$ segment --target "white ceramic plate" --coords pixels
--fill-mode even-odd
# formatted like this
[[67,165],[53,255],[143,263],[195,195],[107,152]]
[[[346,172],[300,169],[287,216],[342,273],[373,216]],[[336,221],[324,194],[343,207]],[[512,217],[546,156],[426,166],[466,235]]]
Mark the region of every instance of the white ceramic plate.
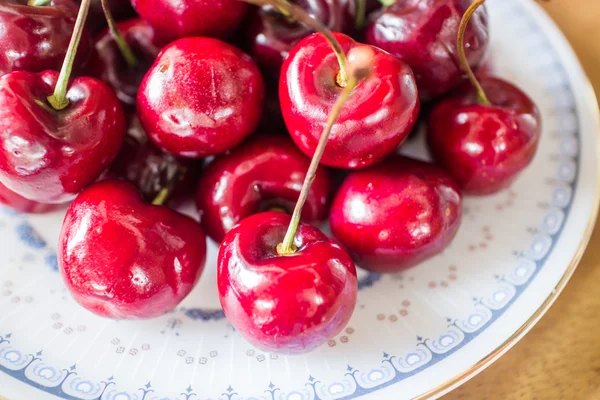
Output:
[[[144,322],[116,322],[99,318],[77,306],[67,293],[56,269],[55,246],[63,214],[31,217],[0,208],[0,395],[12,400],[64,399],[143,400],[222,400],[253,399],[270,400],[351,399],[363,396],[375,399],[402,399],[439,396],[478,372],[512,346],[543,314],[571,275],[591,233],[597,207],[597,109],[590,85],[562,35],[538,6],[528,0],[490,0],[488,4],[491,19],[492,53],[496,74],[520,85],[532,96],[542,110],[544,126],[540,150],[534,163],[511,189],[490,198],[468,198],[463,226],[450,248],[441,255],[416,268],[392,277],[361,273],[358,307],[349,325],[340,335],[309,355],[286,357],[257,351],[234,332],[219,309],[215,281],[215,245],[211,246],[208,264],[200,284],[178,309],[163,317]],[[421,144],[414,142],[406,150],[413,154],[425,154]]]

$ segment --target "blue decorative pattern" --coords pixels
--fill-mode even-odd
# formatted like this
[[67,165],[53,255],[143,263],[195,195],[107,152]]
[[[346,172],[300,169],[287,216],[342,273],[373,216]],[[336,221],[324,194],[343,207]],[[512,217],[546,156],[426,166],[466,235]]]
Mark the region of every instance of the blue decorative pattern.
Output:
[[[416,337],[416,347],[406,354],[391,354],[383,351],[380,365],[369,370],[361,370],[348,365],[343,377],[333,382],[322,382],[316,377],[308,376],[305,386],[286,392],[271,382],[262,394],[252,397],[243,397],[231,386],[223,390],[218,400],[259,399],[264,400],[287,399],[333,399],[340,400],[353,399],[379,390],[402,381],[427,369],[461,349],[483,332],[511,307],[544,267],[562,232],[572,206],[579,170],[579,141],[577,137],[573,138],[566,137],[561,142],[561,156],[570,158],[560,163],[557,173],[559,183],[546,207],[546,213],[540,226],[535,229],[533,242],[524,251],[514,254],[518,257],[513,268],[501,276],[496,277],[497,285],[491,295],[484,298],[473,298],[474,312],[466,318],[458,320],[447,317],[447,331],[436,337]],[[160,399],[181,400],[200,399],[199,395],[189,386],[174,398],[157,396],[150,381],[133,393],[120,391],[112,376],[98,383],[78,377],[76,365],[57,368],[44,363],[42,350],[32,354],[25,354],[11,346],[12,334],[0,335],[0,370],[18,380],[43,391],[68,400],[105,400],[120,399],[139,400]],[[35,249],[45,248],[46,244],[26,222],[17,227],[17,234],[26,245]],[[189,319],[203,321],[219,320],[224,318],[222,311],[209,311],[195,308],[182,310]],[[382,278],[376,274],[368,274],[360,283],[360,289],[372,286]],[[568,118],[577,121],[577,111],[573,107],[559,110]],[[44,260],[51,269],[57,269],[56,256],[50,252]],[[524,16],[517,8],[511,17],[520,18]],[[574,97],[571,88],[567,88],[564,96]],[[545,40],[541,45],[548,51],[553,51]],[[575,129],[575,135],[579,135],[579,129]]]

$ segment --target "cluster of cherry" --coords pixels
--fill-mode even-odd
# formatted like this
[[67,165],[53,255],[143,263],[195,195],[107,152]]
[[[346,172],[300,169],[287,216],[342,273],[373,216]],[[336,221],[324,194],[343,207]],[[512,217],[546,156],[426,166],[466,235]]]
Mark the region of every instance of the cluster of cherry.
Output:
[[[169,312],[192,290],[202,273],[206,258],[206,235],[221,243],[217,266],[219,296],[227,318],[244,337],[261,349],[291,353],[310,351],[341,331],[353,313],[357,295],[356,262],[370,271],[389,273],[406,269],[442,251],[455,236],[462,217],[462,194],[487,195],[507,187],[534,158],[540,134],[540,115],[534,103],[520,89],[500,79],[476,75],[488,46],[487,15],[482,0],[297,0],[132,0],[139,19],[127,0],[82,0],[79,7],[67,0],[4,0],[0,1],[0,201],[23,212],[45,212],[70,201],[58,243],[58,260],[66,285],[82,307],[110,318],[150,318]],[[430,150],[437,166],[395,154],[422,116]],[[201,223],[174,210],[191,192],[195,193]],[[315,227],[328,218],[335,242]]]

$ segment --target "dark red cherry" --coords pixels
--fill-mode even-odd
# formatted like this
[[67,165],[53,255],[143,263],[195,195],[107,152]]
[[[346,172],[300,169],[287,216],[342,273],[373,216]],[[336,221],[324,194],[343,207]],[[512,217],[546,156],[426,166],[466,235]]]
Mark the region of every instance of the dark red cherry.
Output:
[[[2,32],[0,42],[0,76],[15,71],[39,72],[50,69],[60,70],[74,27],[78,9],[77,5],[72,0],[52,0],[48,6],[28,6],[26,0],[0,1],[0,32]],[[85,32],[81,38],[75,64],[78,69],[82,69],[92,54],[93,46],[89,35]]]
[[70,84],[66,96],[70,103],[63,111],[56,111],[48,104],[47,97],[52,95],[59,73],[52,71],[33,73],[18,71],[0,77],[0,181],[11,190],[26,198],[43,203],[63,203],[72,199],[86,186],[94,182],[109,165],[117,154],[122,143],[125,131],[125,122],[121,106],[117,98],[107,85],[96,79],[84,77],[74,79]]
[[401,271],[433,256],[444,250],[453,239],[459,227],[462,214],[462,197],[458,187],[451,177],[437,166],[405,157],[395,156],[380,164],[364,170],[354,172],[344,181],[333,202],[330,217],[330,224],[333,235],[352,256],[359,266],[372,271],[387,273]]
[[296,354],[307,352],[326,342],[341,331],[349,320],[355,307],[357,295],[357,279],[355,267],[349,256],[336,244],[316,228],[306,224],[300,223],[295,239],[297,250],[293,255],[280,256],[275,248],[283,239],[290,220],[290,215],[276,212],[265,212],[245,219],[227,234],[220,248],[218,259],[218,287],[221,304],[228,320],[243,337],[255,346],[265,351]]
[[177,40],[163,49],[142,82],[138,95],[138,111],[141,122],[151,138],[160,148],[177,156],[192,158],[205,157],[222,153],[236,146],[255,130],[261,118],[265,88],[260,71],[250,57],[231,45],[215,39],[195,37]]
[[[118,155],[108,171],[108,179],[123,179],[133,184],[138,190],[144,199],[149,202],[153,201],[163,189],[172,185],[169,200],[181,199],[189,195],[193,196],[201,167],[202,161],[178,158],[157,148],[149,139],[142,127],[136,115],[130,115],[127,134]],[[168,205],[172,205],[171,200]]]
[[130,67],[127,63],[108,29],[97,37],[95,47],[99,58],[95,64],[93,74],[109,84],[113,89],[119,98],[125,105],[135,107],[137,93],[142,80],[146,73],[153,63],[160,51],[160,47],[157,43],[157,39],[153,28],[146,22],[140,19],[133,19],[117,23],[117,27],[134,54],[137,62],[136,67]]
[[[409,134],[417,118],[419,110],[419,99],[413,74],[409,67],[397,58],[374,47],[357,43],[346,35],[335,33],[336,38],[352,63],[353,50],[367,50],[373,54],[372,74],[358,84],[333,128],[321,164],[339,168],[359,168],[368,166],[380,161],[395,150]],[[280,101],[287,128],[298,147],[309,156],[313,154],[332,108],[342,90],[336,81],[340,68],[336,57],[330,45],[321,34],[313,34],[296,45],[283,65],[280,84]]]
[[194,36],[203,36],[219,38],[224,38],[231,34],[242,21],[246,13],[248,6],[244,1],[236,0],[132,0],[132,4],[142,18],[150,23],[162,37],[168,40]]
[[480,79],[480,83],[491,104],[487,105],[479,103],[476,90],[470,84],[466,84],[453,96],[443,100],[434,107],[429,118],[428,142],[431,151],[437,162],[453,176],[465,193],[470,194],[482,195],[494,193],[510,185],[523,169],[529,165],[535,156],[540,136],[541,126],[541,119],[539,111],[531,99],[519,89],[506,81],[489,77]]
[[[229,230],[243,219],[255,213],[272,209],[280,209],[291,214],[300,192],[310,161],[294,144],[287,136],[261,135],[245,143],[226,154],[219,156],[206,168],[199,181],[197,193],[197,205],[200,212],[203,228],[214,241],[220,242]],[[321,166],[310,189],[308,200],[302,210],[303,222],[316,223],[324,221],[327,217],[331,188],[331,183],[328,171]]]
[[[283,15],[271,6],[264,6],[257,9],[253,15],[247,37],[250,44],[252,54],[259,64],[271,74],[278,76],[283,62],[296,44],[307,36],[314,32],[310,27],[295,21]],[[315,1],[303,0],[293,2],[305,10],[308,14],[322,23],[330,30],[348,33],[352,33],[355,29],[356,21],[356,0],[319,0]]]
[[70,206],[64,220],[59,240],[58,255],[59,266],[67,287],[77,302],[90,311],[102,316],[117,319],[138,319],[155,317],[169,312],[187,296],[196,284],[203,270],[206,257],[206,239],[200,225],[190,218],[162,206],[155,206],[145,203],[132,185],[122,181],[104,181],[91,186],[80,194]]
[[[102,0],[91,0],[89,12],[89,16],[86,23],[89,28],[93,33],[97,33],[107,26],[105,15],[102,6]],[[107,0],[108,7],[112,16],[115,21],[121,21],[135,17],[136,13],[131,4],[130,0]],[[78,0],[79,4],[82,0]]]
[[50,212],[56,210],[59,206],[52,204],[44,204],[29,200],[13,192],[1,183],[0,184],[0,205],[5,205],[19,212],[37,214]]
[[[461,83],[464,76],[456,54],[458,28],[463,15],[473,0],[397,0],[394,4],[381,10],[371,17],[371,21],[366,30],[366,42],[389,52],[409,64],[415,74],[421,98],[425,100],[444,94]],[[465,34],[466,53],[470,65],[475,68],[480,64],[488,46],[488,26],[487,15],[484,7],[480,7],[473,16],[472,20]]]

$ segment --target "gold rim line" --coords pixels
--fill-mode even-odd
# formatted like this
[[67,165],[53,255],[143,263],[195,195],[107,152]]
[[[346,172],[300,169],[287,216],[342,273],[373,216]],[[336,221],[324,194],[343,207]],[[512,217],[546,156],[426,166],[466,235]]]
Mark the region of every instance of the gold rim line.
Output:
[[538,9],[555,27],[579,65],[587,87],[587,102],[592,102],[596,111],[594,115],[595,129],[596,181],[592,212],[582,239],[567,269],[550,294],[527,321],[520,326],[514,333],[492,352],[458,375],[425,393],[413,398],[412,400],[423,400],[432,398],[450,391],[465,383],[494,362],[519,341],[545,314],[563,291],[576,269],[583,256],[593,234],[600,208],[600,113],[597,108],[599,104],[591,83],[569,41],[555,23],[542,8]]

